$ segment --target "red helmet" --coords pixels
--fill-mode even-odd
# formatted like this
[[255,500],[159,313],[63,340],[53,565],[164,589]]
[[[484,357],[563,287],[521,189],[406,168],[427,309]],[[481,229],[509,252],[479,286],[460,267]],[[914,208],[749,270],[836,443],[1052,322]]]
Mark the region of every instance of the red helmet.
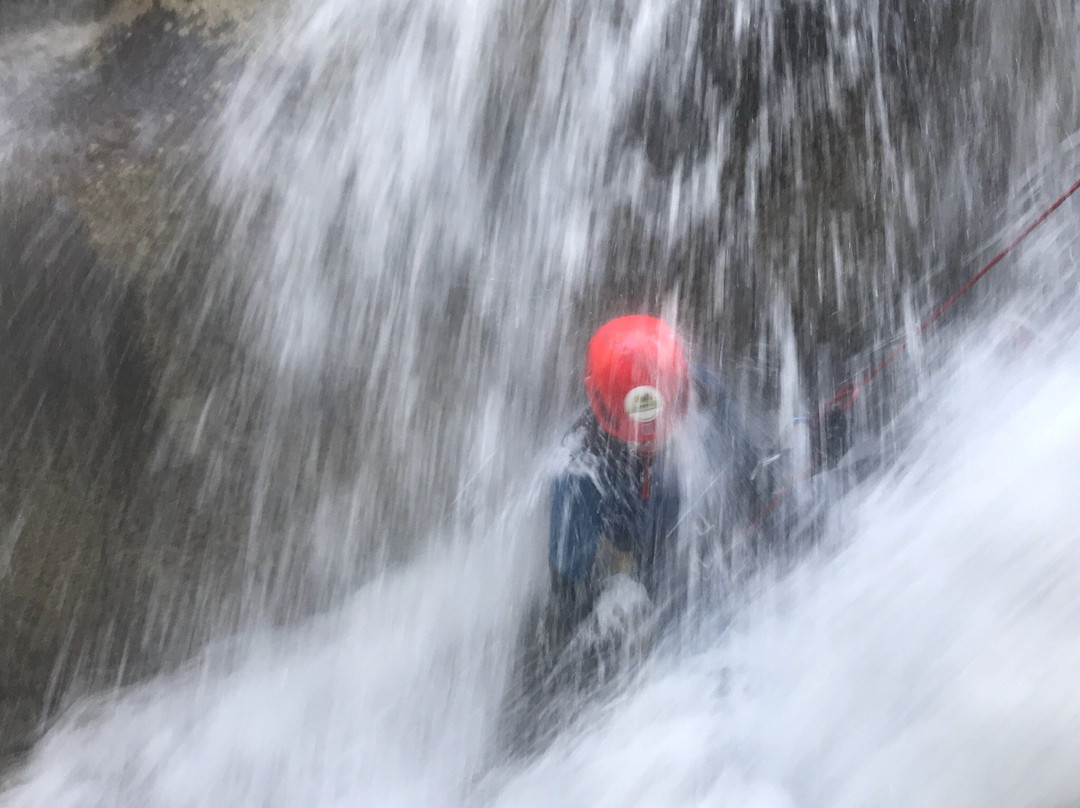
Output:
[[687,411],[690,387],[687,361],[680,339],[666,323],[652,316],[632,315],[610,320],[594,333],[587,350],[585,384],[590,402],[600,426],[611,435],[629,443],[648,443],[662,439],[679,424]]

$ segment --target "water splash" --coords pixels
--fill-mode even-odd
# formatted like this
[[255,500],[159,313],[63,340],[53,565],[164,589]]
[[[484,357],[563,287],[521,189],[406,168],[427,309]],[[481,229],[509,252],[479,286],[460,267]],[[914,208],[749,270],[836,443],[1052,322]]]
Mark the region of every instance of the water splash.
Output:
[[546,755],[499,783],[493,805],[643,805],[739,803],[758,806],[837,805],[1056,805],[1077,800],[1080,783],[1072,768],[1080,703],[1069,684],[1078,659],[1073,640],[1080,620],[1080,601],[1071,584],[1080,569],[1074,538],[1078,524],[1068,496],[1079,477],[1080,420],[1068,402],[1078,391],[1076,322],[1064,343],[1025,358],[1022,367],[986,350],[972,349],[969,362],[924,402],[929,415],[918,437],[893,470],[854,494],[842,553],[807,562],[792,578],[763,590],[709,651],[691,659],[660,662],[627,697],[598,711],[582,732],[562,739]]

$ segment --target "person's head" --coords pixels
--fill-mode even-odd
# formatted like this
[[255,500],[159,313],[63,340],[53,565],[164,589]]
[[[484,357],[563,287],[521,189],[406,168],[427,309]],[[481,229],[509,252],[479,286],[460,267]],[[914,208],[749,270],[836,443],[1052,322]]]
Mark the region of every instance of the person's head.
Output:
[[690,385],[688,365],[682,342],[672,329],[660,319],[643,315],[632,315],[611,320],[599,328],[589,342],[586,359],[585,384],[591,406],[599,424],[605,432],[627,443],[650,447],[664,440],[683,421],[689,405]]

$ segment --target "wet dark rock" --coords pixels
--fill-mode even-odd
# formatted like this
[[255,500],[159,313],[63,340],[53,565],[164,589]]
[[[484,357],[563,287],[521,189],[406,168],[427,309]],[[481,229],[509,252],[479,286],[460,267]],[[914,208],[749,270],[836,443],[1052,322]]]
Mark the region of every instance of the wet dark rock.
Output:
[[[0,760],[24,747],[64,703],[82,691],[134,680],[184,658],[210,634],[192,625],[200,619],[210,626],[216,615],[198,614],[198,587],[215,585],[197,571],[205,564],[228,576],[238,546],[227,524],[241,525],[200,498],[210,473],[204,462],[161,462],[172,403],[162,385],[176,338],[174,308],[187,297],[161,288],[161,277],[145,273],[174,239],[162,192],[166,167],[183,160],[188,140],[216,101],[224,44],[203,34],[199,25],[157,4],[109,29],[92,51],[57,63],[68,72],[44,73],[26,79],[25,91],[11,100],[19,117],[16,170],[0,174],[0,376],[6,388],[0,408]],[[100,15],[121,4],[68,4],[19,13],[20,24]]]
[[[0,219],[0,258],[3,320],[0,324],[0,375],[7,391],[0,405],[0,456],[4,562],[0,584],[0,693],[4,712],[23,728],[47,713],[48,704],[70,677],[69,662],[87,654],[109,607],[109,542],[115,533],[125,493],[146,467],[154,430],[152,371],[147,362],[140,311],[127,281],[99,262],[77,210],[61,200],[36,194],[14,199],[7,195]],[[20,733],[5,727],[4,740],[17,743]]]

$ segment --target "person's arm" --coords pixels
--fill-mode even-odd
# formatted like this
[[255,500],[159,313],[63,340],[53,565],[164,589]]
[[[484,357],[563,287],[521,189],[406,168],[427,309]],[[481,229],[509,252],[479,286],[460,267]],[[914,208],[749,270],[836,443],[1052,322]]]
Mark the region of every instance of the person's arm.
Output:
[[709,457],[716,463],[731,470],[735,481],[740,484],[756,478],[763,463],[776,451],[772,450],[773,442],[767,438],[760,426],[748,422],[736,409],[726,388],[716,375],[701,365],[694,365],[691,371],[699,406],[707,415],[710,429],[706,437],[706,450]]
[[602,529],[601,497],[594,481],[586,475],[565,472],[556,478],[552,486],[549,545],[549,558],[552,582],[552,598],[561,618],[569,623],[576,623],[589,608],[591,597],[589,586],[591,574]]
[[[812,473],[835,467],[851,447],[851,414],[860,391],[857,385],[849,383],[841,387],[833,398],[823,406],[816,416],[809,418],[812,444]],[[756,453],[760,461],[784,451],[782,447],[764,439],[762,435],[752,435],[735,417],[728,394],[719,378],[702,366],[694,366],[693,377],[702,401],[702,406],[710,412],[711,419],[723,434],[731,436],[737,447],[745,452]]]

